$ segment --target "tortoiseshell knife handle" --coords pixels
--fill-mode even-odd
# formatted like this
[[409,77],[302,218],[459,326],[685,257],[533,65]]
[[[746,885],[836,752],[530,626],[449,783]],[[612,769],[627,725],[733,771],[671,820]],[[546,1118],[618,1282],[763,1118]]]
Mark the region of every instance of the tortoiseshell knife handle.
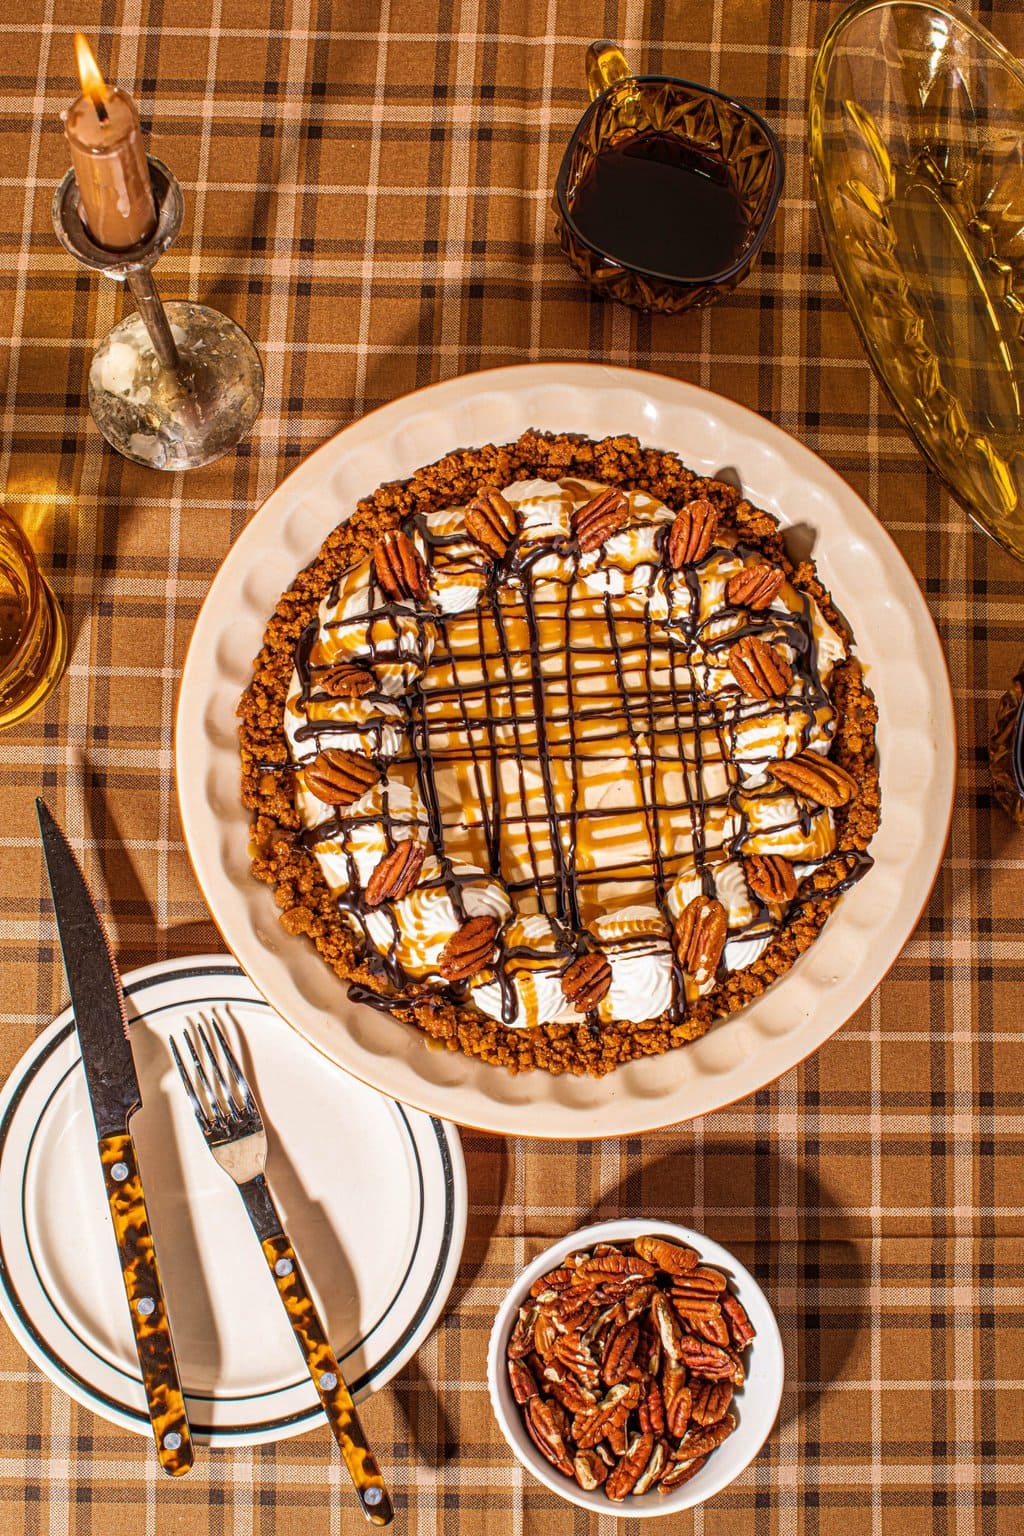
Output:
[[261,1246],[334,1435],[340,1448],[366,1517],[377,1526],[388,1526],[394,1518],[393,1506],[377,1462],[368,1446],[349,1390],[304,1279],[294,1250],[286,1235],[279,1233],[261,1239]]
[[170,1476],[179,1476],[190,1471],[195,1456],[169,1328],[168,1316],[132,1138],[127,1133],[104,1137],[98,1144],[128,1304],[157,1452],[162,1469]]

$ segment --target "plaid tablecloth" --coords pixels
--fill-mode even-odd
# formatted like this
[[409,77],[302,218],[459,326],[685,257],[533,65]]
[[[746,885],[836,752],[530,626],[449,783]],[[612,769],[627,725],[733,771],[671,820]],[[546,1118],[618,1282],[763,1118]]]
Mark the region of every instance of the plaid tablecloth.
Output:
[[[875,508],[917,574],[950,655],[960,733],[959,790],[949,850],[932,901],[898,964],[868,1005],[812,1059],[754,1098],[673,1133],[588,1145],[465,1137],[471,1204],[465,1259],[444,1323],[412,1364],[364,1412],[395,1491],[401,1528],[416,1534],[612,1532],[533,1484],[499,1440],[483,1387],[485,1342],[494,1307],[517,1268],[549,1239],[597,1215],[676,1216],[732,1246],[765,1283],[785,1335],[788,1376],[782,1414],[766,1450],[729,1492],[665,1526],[678,1533],[991,1536],[1024,1530],[1024,1226],[1020,1206],[1024,837],[993,807],[984,750],[996,699],[1021,661],[1020,567],[974,532],[928,472],[873,381],[830,274],[809,196],[803,118],[814,49],[838,6],[806,0],[300,0],[14,0],[0,11],[0,492],[36,542],[69,618],[74,651],[66,680],[43,712],[0,738],[3,1022],[0,1067],[5,1073],[63,1002],[64,986],[34,826],[31,797],[42,788],[109,892],[106,905],[123,966],[220,947],[191,877],[172,792],[172,721],[177,677],[196,610],[231,540],[287,468],[358,414],[418,386],[471,369],[535,359],[598,359],[660,370],[725,393],[771,418],[828,460]],[[155,151],[181,178],[188,207],[184,235],[158,271],[166,295],[199,297],[234,314],[257,340],[266,366],[267,402],[252,439],[237,454],[186,478],[135,469],[105,449],[84,405],[90,353],[120,313],[121,291],[76,269],[52,237],[49,200],[67,161],[57,114],[73,98],[71,33],[90,30],[109,75],[136,93]],[[716,84],[760,107],[781,132],[789,173],[780,212],[754,276],[720,308],[671,320],[646,319],[590,298],[554,248],[549,197],[562,147],[583,105],[583,49],[595,34],[618,38],[635,64]],[[147,1445],[68,1403],[0,1329],[0,1533],[276,1536],[363,1530],[327,1429],[263,1450],[203,1455],[187,1480],[165,1482]],[[979,8],[1004,41],[1024,52],[1018,0]]]

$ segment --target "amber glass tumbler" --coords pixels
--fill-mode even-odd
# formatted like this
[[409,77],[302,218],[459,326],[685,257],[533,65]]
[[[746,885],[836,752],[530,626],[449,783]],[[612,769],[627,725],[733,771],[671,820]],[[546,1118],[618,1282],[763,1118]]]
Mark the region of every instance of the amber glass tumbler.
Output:
[[[592,100],[570,138],[557,179],[554,201],[557,240],[576,271],[599,294],[645,311],[672,314],[713,302],[735,288],[746,276],[770,226],[783,186],[783,159],[778,139],[756,111],[710,88],[667,76],[634,76],[619,49],[608,41],[592,43],[587,54],[587,79]],[[573,219],[573,206],[579,188],[603,150],[651,134],[672,135],[707,156],[719,159],[727,170],[746,224],[746,236],[738,257],[724,270],[686,279],[630,265],[586,238]]]
[[67,658],[67,633],[62,611],[39,569],[33,550],[19,526],[0,507],[0,728],[15,724],[40,705],[60,680]]

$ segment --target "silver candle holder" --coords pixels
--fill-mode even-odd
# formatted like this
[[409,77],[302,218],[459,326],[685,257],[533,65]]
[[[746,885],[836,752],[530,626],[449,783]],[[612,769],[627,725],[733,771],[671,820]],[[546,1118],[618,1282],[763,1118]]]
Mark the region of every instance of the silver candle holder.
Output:
[[56,190],[53,205],[54,228],[61,245],[84,266],[128,285],[138,310],[110,330],[97,349],[90,366],[88,404],[101,434],[114,449],[133,462],[169,472],[200,467],[231,451],[250,429],[262,404],[264,383],[261,362],[251,339],[235,322],[217,310],[188,301],[162,302],[153,278],[152,267],[176,239],[182,224],[183,201],[179,182],[160,160],[147,156],[158,217],[155,231],[147,241],[127,252],[110,252],[94,242],[82,217],[74,171],[69,171]]

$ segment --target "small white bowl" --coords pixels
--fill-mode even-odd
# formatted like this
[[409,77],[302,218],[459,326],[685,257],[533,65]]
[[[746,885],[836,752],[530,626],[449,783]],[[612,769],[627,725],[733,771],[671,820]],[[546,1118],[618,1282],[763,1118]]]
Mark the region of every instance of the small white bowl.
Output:
[[[770,1433],[778,1413],[783,1387],[784,1363],[781,1336],[769,1303],[755,1279],[729,1252],[705,1236],[674,1223],[655,1220],[625,1219],[599,1223],[572,1233],[546,1249],[517,1278],[498,1311],[490,1337],[488,1356],[488,1387],[493,1410],[505,1439],[521,1464],[546,1487],[571,1502],[595,1512],[616,1517],[646,1518],[672,1514],[703,1503],[734,1481],[756,1456]],[[589,1493],[551,1467],[532,1443],[512,1393],[505,1361],[505,1347],[518,1312],[534,1282],[571,1253],[592,1248],[596,1243],[626,1241],[646,1233],[695,1247],[702,1261],[726,1274],[731,1290],[743,1304],[757,1335],[744,1356],[748,1377],[733,1401],[738,1423],[732,1435],[710,1455],[702,1470],[679,1488],[667,1494],[651,1493],[614,1502],[599,1489]]]

